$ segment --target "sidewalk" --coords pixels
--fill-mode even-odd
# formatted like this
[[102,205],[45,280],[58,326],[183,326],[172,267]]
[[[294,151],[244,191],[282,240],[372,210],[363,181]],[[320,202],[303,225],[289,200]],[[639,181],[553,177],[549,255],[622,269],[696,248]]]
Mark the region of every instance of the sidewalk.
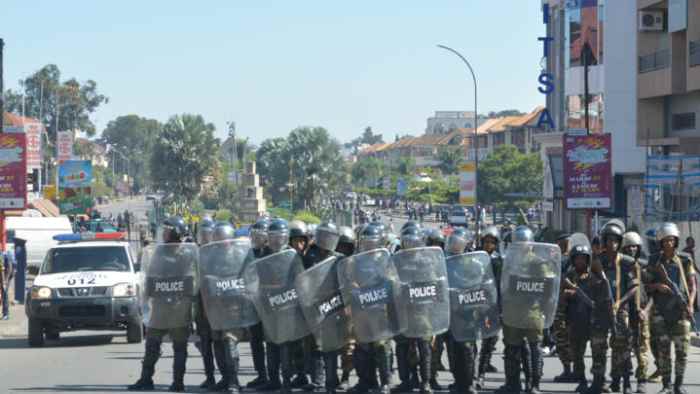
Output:
[[24,309],[24,305],[16,304],[18,305],[11,305],[10,307],[9,320],[0,320],[0,338],[17,337],[25,337],[27,334],[27,321]]

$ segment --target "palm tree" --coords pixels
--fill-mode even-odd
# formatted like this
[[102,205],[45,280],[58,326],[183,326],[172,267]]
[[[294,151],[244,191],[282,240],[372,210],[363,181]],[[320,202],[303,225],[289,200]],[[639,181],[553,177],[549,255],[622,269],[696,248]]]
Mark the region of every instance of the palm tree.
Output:
[[464,162],[464,158],[461,153],[460,149],[444,149],[438,154],[438,158],[441,162],[439,166],[440,170],[446,175],[453,174],[457,172],[460,165]]

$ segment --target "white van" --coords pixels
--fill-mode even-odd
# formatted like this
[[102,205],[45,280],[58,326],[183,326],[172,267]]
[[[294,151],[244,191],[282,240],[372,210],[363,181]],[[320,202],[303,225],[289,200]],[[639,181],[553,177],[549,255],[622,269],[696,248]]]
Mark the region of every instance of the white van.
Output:
[[73,231],[70,220],[65,216],[57,217],[6,217],[6,227],[8,231],[14,230],[15,237],[26,240],[27,260],[27,265],[31,272],[36,272],[41,265],[48,250],[58,244],[52,237],[56,235],[74,232]]

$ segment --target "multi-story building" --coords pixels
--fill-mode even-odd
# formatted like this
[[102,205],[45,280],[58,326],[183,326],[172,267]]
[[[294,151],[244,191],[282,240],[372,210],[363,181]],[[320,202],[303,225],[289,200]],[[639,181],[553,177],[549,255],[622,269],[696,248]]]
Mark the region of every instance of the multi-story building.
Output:
[[[625,217],[636,223],[642,219],[639,205],[642,181],[645,170],[645,150],[636,144],[637,128],[637,31],[638,25],[637,2],[632,0],[543,0],[542,4],[549,4],[550,16],[545,35],[553,38],[546,64],[546,71],[554,77],[554,91],[547,96],[547,107],[554,121],[555,128],[537,136],[536,141],[541,144],[541,156],[553,178],[545,181],[551,186],[552,195],[545,195],[546,220],[548,225],[558,228],[573,230],[590,230],[589,218],[583,210],[571,211],[566,209],[563,193],[562,156],[563,134],[574,129],[581,130],[587,126],[591,133],[610,133],[612,138],[612,169],[614,180],[612,207],[600,213],[609,216]],[[586,86],[588,90],[588,104],[584,99]],[[588,109],[588,122],[586,122],[586,105]],[[640,4],[650,2],[639,0]]]
[[[427,119],[427,125],[425,133],[429,135],[438,134],[448,134],[457,129],[474,129],[474,111],[435,111],[435,115]],[[483,124],[488,118],[480,114],[477,118],[477,126]]]

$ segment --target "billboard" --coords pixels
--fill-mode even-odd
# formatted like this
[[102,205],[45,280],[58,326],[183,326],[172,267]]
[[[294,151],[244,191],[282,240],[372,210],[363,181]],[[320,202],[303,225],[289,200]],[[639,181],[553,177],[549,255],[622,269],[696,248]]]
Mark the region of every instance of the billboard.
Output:
[[21,210],[26,207],[27,197],[27,184],[26,139],[24,134],[20,133],[12,134],[0,134],[0,210],[11,209],[17,209]]
[[606,209],[611,207],[612,184],[611,165],[611,134],[571,135],[565,134],[563,138],[564,156],[563,160],[564,182],[564,195],[568,209]]
[[644,202],[647,216],[659,218],[666,220],[698,220],[700,216],[700,156],[692,155],[656,155],[647,157],[647,169],[644,187]]
[[92,164],[90,160],[80,161],[69,160],[59,164],[59,196],[58,203],[61,214],[83,214],[87,213],[88,209],[94,206],[91,189],[92,183]]
[[474,205],[476,202],[476,168],[475,163],[471,162],[460,165],[459,170],[460,174],[459,183],[460,192],[459,199],[461,205]]

